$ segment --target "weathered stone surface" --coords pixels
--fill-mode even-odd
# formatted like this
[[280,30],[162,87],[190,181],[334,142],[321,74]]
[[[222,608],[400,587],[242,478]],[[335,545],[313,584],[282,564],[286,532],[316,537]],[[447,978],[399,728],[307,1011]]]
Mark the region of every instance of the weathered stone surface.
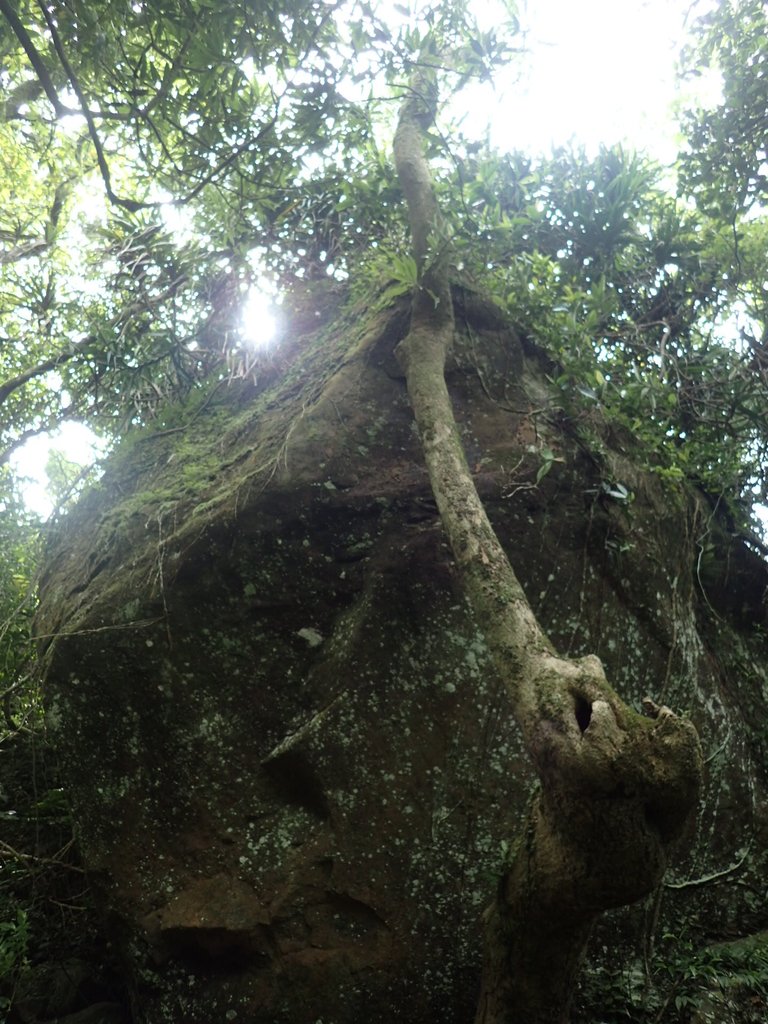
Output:
[[[471,1018],[479,977],[482,914],[532,782],[502,686],[487,664],[485,645],[465,607],[438,523],[393,348],[405,326],[405,310],[378,312],[360,306],[295,338],[257,384],[222,387],[198,406],[123,447],[97,490],[82,501],[53,538],[42,586],[38,631],[44,638],[48,715],[73,791],[84,859],[98,883],[123,949],[140,1018],[148,1024],[207,1024],[212,1020],[339,1024],[407,1018],[411,1024],[458,1024]],[[629,440],[611,435],[597,418],[566,418],[540,364],[485,306],[466,302],[450,383],[475,480],[538,615],[562,653],[597,653],[623,697],[638,706],[644,695],[691,713],[704,741],[708,778],[702,814],[676,881],[723,870],[750,849],[733,875],[739,886],[702,885],[692,906],[687,889],[668,889],[663,903],[671,918],[717,930],[765,927],[766,753],[767,651],[755,625],[765,627],[767,570],[761,558],[721,528],[705,499],[639,465]],[[643,908],[623,917],[622,935],[643,932]],[[558,459],[536,487],[543,446]]]

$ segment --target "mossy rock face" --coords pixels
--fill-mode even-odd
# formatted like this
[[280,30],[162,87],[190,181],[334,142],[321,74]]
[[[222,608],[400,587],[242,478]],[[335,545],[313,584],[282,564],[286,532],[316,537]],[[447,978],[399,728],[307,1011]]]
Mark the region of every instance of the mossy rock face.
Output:
[[[407,324],[407,310],[338,304],[295,338],[258,382],[221,387],[162,428],[136,438],[113,458],[102,483],[62,523],[49,549],[37,625],[43,646],[49,723],[72,791],[83,857],[102,894],[142,1021],[205,1024],[213,1020],[274,1024],[388,1022],[406,1013],[411,1024],[459,1024],[471,1019],[479,981],[483,911],[533,782],[503,690],[465,604],[441,533],[393,348]],[[763,562],[716,527],[703,499],[641,468],[598,424],[578,435],[549,394],[542,361],[480,303],[465,301],[449,380],[467,452],[479,489],[537,613],[562,653],[598,653],[622,696],[636,705],[645,694],[691,714],[702,735],[709,774],[701,817],[677,874],[705,874],[731,862],[749,837],[757,837],[741,869],[739,892],[711,890],[691,908],[677,889],[672,913],[754,930],[766,910],[752,895],[766,843],[766,736],[753,723],[766,720],[766,648],[754,629],[762,614],[754,579],[768,582]],[[706,592],[697,569],[704,524],[721,545],[709,561]],[[734,579],[752,580],[748,609],[729,596]],[[536,486],[544,446],[558,459]]]

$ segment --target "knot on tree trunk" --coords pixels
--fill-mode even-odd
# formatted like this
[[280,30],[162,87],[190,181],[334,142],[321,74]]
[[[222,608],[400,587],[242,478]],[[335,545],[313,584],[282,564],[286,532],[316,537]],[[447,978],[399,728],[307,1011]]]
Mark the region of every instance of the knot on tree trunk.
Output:
[[520,839],[489,916],[486,967],[476,1024],[499,1024],[512,1020],[533,1024],[567,1021],[570,996],[586,940],[594,920],[602,911],[638,901],[660,883],[673,847],[690,825],[698,802],[702,765],[698,736],[692,724],[668,711],[649,719],[627,707],[608,685],[598,658],[569,661],[544,654],[526,679],[531,709],[521,724],[542,785],[532,804],[524,836]]
[[[607,683],[599,660],[593,657],[573,661],[543,656],[529,683],[536,700],[528,732],[528,746],[542,784],[542,797],[552,817],[552,830],[565,830],[589,851],[589,859],[595,865],[605,862],[606,875],[612,872],[606,857],[616,858],[619,871],[623,846],[631,859],[631,848],[638,844],[647,849],[659,847],[650,861],[665,862],[666,849],[681,838],[697,805],[702,766],[698,737],[693,724],[666,709],[655,718],[645,717],[625,705]],[[604,850],[605,828],[611,827],[612,841]],[[649,870],[648,890],[656,883],[655,872]],[[589,805],[589,814],[581,809]]]

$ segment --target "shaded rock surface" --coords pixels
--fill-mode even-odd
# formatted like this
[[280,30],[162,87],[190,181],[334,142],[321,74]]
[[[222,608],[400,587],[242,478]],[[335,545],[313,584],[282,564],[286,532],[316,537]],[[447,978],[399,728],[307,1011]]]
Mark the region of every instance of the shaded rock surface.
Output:
[[[151,431],[132,438],[111,461],[102,483],[60,524],[49,549],[37,627],[44,653],[49,724],[71,786],[83,858],[103,900],[111,934],[122,948],[138,1021],[199,1024],[217,1020],[339,1024],[407,1018],[413,1024],[459,1024],[471,1019],[479,980],[483,911],[527,801],[532,779],[504,693],[463,599],[440,529],[393,349],[406,328],[407,311],[356,304],[339,314],[334,296],[328,307],[295,314],[288,341],[255,381],[219,387]],[[535,611],[562,653],[600,655],[617,690],[637,708],[645,695],[691,714],[702,736],[708,775],[698,826],[672,880],[678,884],[739,865],[716,883],[666,889],[662,900],[615,917],[607,926],[629,944],[642,942],[658,917],[725,935],[766,927],[765,890],[768,659],[765,641],[767,568],[760,555],[722,528],[706,498],[652,471],[628,439],[587,413],[564,414],[541,357],[518,340],[492,308],[457,294],[462,330],[448,377],[471,468]],[[545,447],[557,456],[550,471],[535,485]]]

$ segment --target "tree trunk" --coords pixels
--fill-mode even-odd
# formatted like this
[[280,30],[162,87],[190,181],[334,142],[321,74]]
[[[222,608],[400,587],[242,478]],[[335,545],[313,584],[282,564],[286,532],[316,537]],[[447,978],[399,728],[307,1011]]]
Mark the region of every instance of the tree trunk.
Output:
[[696,806],[702,769],[698,738],[693,725],[649,701],[647,717],[626,707],[606,680],[600,660],[591,656],[574,660],[559,658],[537,622],[513,569],[490,524],[467,465],[445,381],[444,365],[454,332],[447,244],[424,150],[424,136],[437,108],[434,77],[417,71],[401,110],[394,143],[396,169],[407,201],[414,251],[420,277],[413,301],[410,331],[398,348],[433,490],[466,594],[510,698],[513,710],[541,783],[524,830],[488,915],[485,965],[476,1024],[562,1024],[567,1021],[573,985],[593,922],[601,911],[639,900],[657,886],[667,865],[669,851],[687,827]]

